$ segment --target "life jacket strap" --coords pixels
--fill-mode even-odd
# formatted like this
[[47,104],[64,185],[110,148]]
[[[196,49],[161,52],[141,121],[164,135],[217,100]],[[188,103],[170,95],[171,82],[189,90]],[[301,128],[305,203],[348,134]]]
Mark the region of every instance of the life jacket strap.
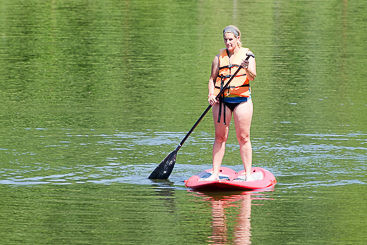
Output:
[[[244,85],[236,86],[227,86],[227,89],[234,88],[244,87],[248,87],[251,85],[247,84],[242,84]],[[215,86],[215,88],[220,89],[221,89],[221,87]]]
[[[223,108],[223,115],[224,113],[223,117],[224,121],[223,124],[226,125],[226,107],[223,101],[224,101],[224,94],[223,92],[219,99],[219,107],[218,118],[217,122],[220,123],[220,120],[222,112],[222,106]],[[222,90],[224,86],[224,79],[222,79],[221,82],[220,90]]]
[[[224,79],[230,78],[233,76],[231,75],[220,75],[217,77],[219,77],[223,80]],[[245,75],[247,74],[241,74],[239,75],[234,76],[236,77],[247,76]]]
[[219,67],[219,70],[226,69],[231,69],[233,67],[240,67],[240,65],[234,64],[230,64],[225,66]]

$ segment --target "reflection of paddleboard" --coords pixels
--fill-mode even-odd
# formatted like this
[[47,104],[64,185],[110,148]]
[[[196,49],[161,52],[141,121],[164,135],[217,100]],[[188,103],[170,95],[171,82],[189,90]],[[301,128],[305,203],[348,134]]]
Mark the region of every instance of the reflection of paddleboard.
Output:
[[268,188],[274,187],[276,183],[276,179],[272,173],[262,168],[258,167],[252,167],[252,176],[254,180],[247,182],[245,176],[245,171],[243,170],[238,173],[231,169],[226,167],[221,167],[220,169],[219,180],[207,181],[206,178],[210,177],[213,169],[205,170],[197,174],[192,176],[187,180],[185,182],[186,187],[197,190],[197,189],[216,190],[252,190]]

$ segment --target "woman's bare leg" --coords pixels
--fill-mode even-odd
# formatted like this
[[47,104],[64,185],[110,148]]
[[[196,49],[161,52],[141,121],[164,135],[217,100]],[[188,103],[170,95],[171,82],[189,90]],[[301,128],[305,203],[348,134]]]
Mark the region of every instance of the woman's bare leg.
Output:
[[236,129],[236,134],[240,147],[240,152],[244,167],[246,174],[246,181],[254,181],[251,175],[252,159],[252,147],[250,139],[250,131],[251,123],[253,112],[253,104],[251,99],[246,102],[242,103],[236,107],[233,113]]
[[219,104],[215,104],[212,109],[215,129],[215,139],[213,147],[212,159],[213,167],[213,174],[207,179],[210,180],[214,180],[219,178],[219,172],[223,157],[224,157],[225,151],[226,142],[228,138],[229,129],[229,125],[231,120],[231,112],[227,107],[226,110],[226,125],[223,124],[224,120],[223,115],[223,108],[222,106],[222,111],[221,120],[219,124],[218,122],[218,118]]

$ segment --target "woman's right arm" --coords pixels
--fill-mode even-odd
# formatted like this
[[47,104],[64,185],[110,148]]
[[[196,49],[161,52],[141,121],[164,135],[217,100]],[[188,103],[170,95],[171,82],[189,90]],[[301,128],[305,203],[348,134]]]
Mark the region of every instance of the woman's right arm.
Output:
[[219,72],[219,55],[218,55],[214,57],[212,64],[211,75],[209,79],[208,88],[208,102],[211,104],[217,103],[216,96],[214,93],[215,86],[215,82]]

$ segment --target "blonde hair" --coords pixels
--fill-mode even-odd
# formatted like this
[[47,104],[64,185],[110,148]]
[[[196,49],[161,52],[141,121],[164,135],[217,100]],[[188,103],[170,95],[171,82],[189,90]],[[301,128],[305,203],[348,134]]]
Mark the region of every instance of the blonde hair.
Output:
[[223,31],[223,35],[224,37],[225,33],[233,33],[236,38],[239,37],[238,42],[237,40],[237,45],[238,47],[242,47],[241,38],[241,33],[239,29],[237,29],[239,28],[233,25],[228,25],[230,26],[225,27]]

